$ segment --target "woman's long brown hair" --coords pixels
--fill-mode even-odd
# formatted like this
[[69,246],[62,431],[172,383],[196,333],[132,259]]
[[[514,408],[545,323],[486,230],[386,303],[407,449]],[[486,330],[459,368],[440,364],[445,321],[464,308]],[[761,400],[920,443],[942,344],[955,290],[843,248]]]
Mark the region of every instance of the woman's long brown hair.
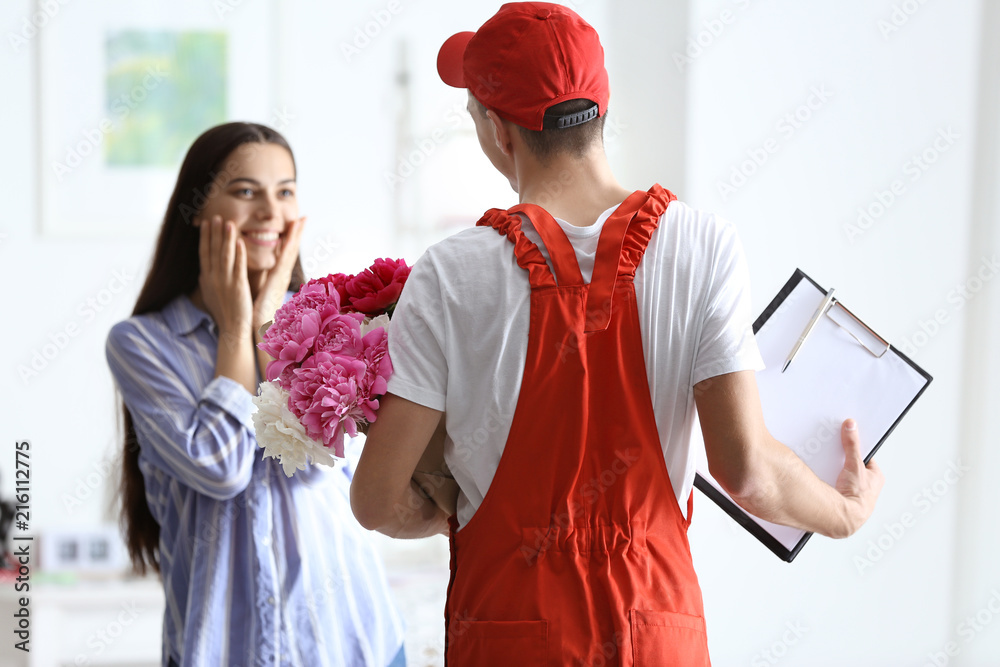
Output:
[[[193,292],[198,285],[199,271],[199,230],[193,223],[211,194],[216,177],[231,166],[226,161],[238,146],[250,143],[269,143],[278,145],[293,153],[286,140],[277,131],[259,124],[236,122],[213,127],[198,137],[188,151],[182,164],[174,190],[169,201],[149,271],[132,314],[139,315],[161,310],[176,297]],[[123,402],[122,407],[124,441],[122,472],[120,487],[121,508],[120,525],[133,566],[139,574],[145,574],[149,566],[160,572],[158,543],[161,529],[147,505],[144,479],[139,467],[139,446],[131,415]],[[301,262],[297,259],[288,289],[298,289],[304,279]]]

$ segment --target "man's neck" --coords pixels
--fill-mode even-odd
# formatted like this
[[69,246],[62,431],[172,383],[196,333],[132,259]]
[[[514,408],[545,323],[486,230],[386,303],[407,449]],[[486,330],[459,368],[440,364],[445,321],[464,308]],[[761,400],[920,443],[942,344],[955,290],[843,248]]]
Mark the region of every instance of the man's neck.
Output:
[[622,202],[631,192],[620,185],[612,173],[603,150],[596,149],[583,158],[558,156],[545,166],[533,160],[517,162],[517,171],[520,202],[539,205],[552,215],[576,226],[591,226],[605,210]]

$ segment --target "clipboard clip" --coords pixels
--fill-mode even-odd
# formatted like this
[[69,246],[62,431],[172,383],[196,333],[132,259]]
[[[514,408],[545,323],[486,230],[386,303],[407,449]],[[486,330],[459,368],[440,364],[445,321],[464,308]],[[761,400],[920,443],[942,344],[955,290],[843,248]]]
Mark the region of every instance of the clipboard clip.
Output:
[[890,344],[839,302],[835,298],[833,303],[826,312],[825,315],[849,334],[861,345],[877,358],[881,358],[890,348]]

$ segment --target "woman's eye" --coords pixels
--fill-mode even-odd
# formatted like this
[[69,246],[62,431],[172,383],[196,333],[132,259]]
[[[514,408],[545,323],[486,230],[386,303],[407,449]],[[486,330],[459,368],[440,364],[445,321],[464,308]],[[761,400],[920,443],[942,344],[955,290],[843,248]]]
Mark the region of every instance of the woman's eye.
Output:
[[280,191],[280,195],[283,197],[294,197],[295,193],[294,190],[285,188]]

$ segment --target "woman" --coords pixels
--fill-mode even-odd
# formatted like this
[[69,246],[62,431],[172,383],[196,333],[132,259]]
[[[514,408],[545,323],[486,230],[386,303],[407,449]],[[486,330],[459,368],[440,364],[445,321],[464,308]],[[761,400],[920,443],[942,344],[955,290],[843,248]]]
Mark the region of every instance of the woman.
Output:
[[162,664],[207,667],[261,665],[404,665],[401,622],[392,603],[379,560],[364,530],[356,523],[348,503],[350,470],[312,467],[287,479],[276,460],[260,456],[251,419],[252,403],[266,358],[256,348],[259,329],[303,279],[297,250],[304,219],[298,217],[294,157],[284,137],[265,126],[233,122],[207,130],[189,148],[170,199],[150,270],[131,318],[114,326],[107,341],[107,359],[124,401],[124,461],[121,487],[123,530],[133,563],[140,573],[151,567],[160,573],[166,594]]

